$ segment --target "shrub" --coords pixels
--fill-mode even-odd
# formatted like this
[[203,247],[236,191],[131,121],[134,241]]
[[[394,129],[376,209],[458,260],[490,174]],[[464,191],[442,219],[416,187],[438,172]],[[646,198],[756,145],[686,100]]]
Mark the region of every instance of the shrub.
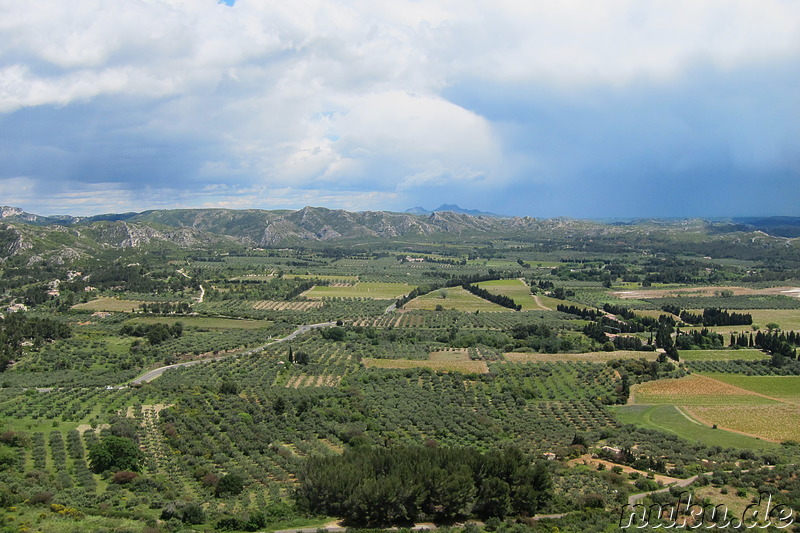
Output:
[[51,504],[54,496],[53,492],[47,491],[34,493],[28,500],[28,504],[33,505],[40,505],[42,504],[47,505]]
[[129,471],[117,471],[112,477],[111,482],[117,484],[127,484],[131,482],[138,477],[137,473]]

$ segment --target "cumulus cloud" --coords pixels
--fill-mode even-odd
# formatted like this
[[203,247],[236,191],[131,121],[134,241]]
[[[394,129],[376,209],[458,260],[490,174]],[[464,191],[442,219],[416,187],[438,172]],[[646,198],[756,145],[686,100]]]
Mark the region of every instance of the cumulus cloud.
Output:
[[[796,129],[785,117],[797,114],[799,104],[791,92],[770,88],[767,102],[750,76],[759,72],[776,85],[796,81],[800,43],[800,5],[778,0],[653,1],[615,0],[600,3],[497,0],[493,2],[376,0],[271,2],[238,0],[229,6],[214,0],[42,1],[26,3],[0,1],[0,180],[28,180],[47,192],[54,179],[90,196],[99,183],[147,206],[210,194],[206,187],[223,184],[231,188],[203,202],[304,203],[302,194],[251,193],[245,201],[240,191],[306,191],[334,204],[350,193],[362,207],[370,200],[395,208],[437,192],[436,203],[459,198],[507,206],[501,196],[539,183],[551,190],[603,175],[619,184],[662,168],[667,160],[695,175],[698,169],[724,170],[718,157],[706,158],[704,150],[733,153],[727,164],[775,175],[797,170]],[[26,205],[46,205],[43,199],[30,195]],[[752,123],[759,135],[744,133]]]

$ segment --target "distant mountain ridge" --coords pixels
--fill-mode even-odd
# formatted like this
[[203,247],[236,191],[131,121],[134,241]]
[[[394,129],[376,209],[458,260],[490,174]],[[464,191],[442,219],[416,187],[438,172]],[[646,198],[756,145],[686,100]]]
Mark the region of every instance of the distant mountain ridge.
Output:
[[563,242],[567,248],[581,246],[582,242],[610,240],[616,248],[620,242],[648,242],[655,246],[689,232],[703,235],[696,245],[738,245],[746,241],[749,246],[786,246],[791,238],[793,247],[800,247],[800,228],[800,217],[776,217],[705,220],[701,219],[646,219],[622,224],[564,218],[542,219],[530,217],[493,217],[479,211],[480,215],[452,211],[453,206],[443,205],[445,209],[422,213],[375,211],[353,212],[317,207],[305,207],[299,210],[209,209],[152,210],[139,213],[107,214],[88,217],[57,216],[43,217],[12,207],[0,206],[0,263],[10,257],[24,258],[29,263],[46,260],[58,264],[116,249],[155,250],[165,248],[205,248],[221,246],[225,248],[310,246],[316,243],[343,243],[408,237],[421,238],[431,235],[449,235],[461,242],[473,242],[481,246],[495,239],[514,239],[526,242]]
[[404,212],[409,214],[424,215],[429,215],[435,212],[451,212],[461,214],[465,214],[473,216],[482,216],[496,218],[512,218],[505,215],[501,215],[489,212],[482,211],[475,209],[465,209],[455,204],[444,204],[431,211],[419,206],[408,209]]

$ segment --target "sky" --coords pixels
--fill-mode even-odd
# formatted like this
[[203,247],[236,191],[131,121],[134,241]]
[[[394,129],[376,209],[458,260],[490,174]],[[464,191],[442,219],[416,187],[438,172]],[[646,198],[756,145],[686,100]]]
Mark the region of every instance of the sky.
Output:
[[502,214],[541,217],[695,217],[800,215],[800,2],[785,0],[491,0],[234,0],[78,0],[0,0],[0,204],[20,207],[31,213],[85,215],[170,208],[299,208],[308,205],[351,210],[404,210],[418,205],[431,210],[444,202]]

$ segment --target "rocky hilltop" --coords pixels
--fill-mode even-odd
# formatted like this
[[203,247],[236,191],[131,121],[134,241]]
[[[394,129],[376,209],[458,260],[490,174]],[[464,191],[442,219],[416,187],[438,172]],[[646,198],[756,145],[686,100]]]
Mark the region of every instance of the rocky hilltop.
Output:
[[[761,226],[750,225],[742,220],[645,220],[606,223],[565,218],[541,219],[529,217],[500,218],[447,211],[438,211],[422,214],[375,211],[353,212],[316,207],[305,207],[299,210],[263,210],[203,209],[155,210],[138,213],[108,214],[89,217],[56,216],[46,217],[27,213],[17,207],[0,207],[0,260],[21,255],[30,261],[49,260],[59,263],[109,250],[173,248],[308,246],[327,243],[343,243],[368,240],[436,236],[486,243],[496,239],[509,239],[543,244],[559,242],[563,248],[591,248],[601,250],[603,243],[619,248],[627,243],[638,248],[644,245],[656,247],[665,242],[685,241],[687,253],[700,249],[705,256],[730,247],[759,247],[761,254],[764,247],[796,249],[800,240],[770,233],[769,221],[760,220]],[[787,234],[785,217],[780,222],[781,234]]]

